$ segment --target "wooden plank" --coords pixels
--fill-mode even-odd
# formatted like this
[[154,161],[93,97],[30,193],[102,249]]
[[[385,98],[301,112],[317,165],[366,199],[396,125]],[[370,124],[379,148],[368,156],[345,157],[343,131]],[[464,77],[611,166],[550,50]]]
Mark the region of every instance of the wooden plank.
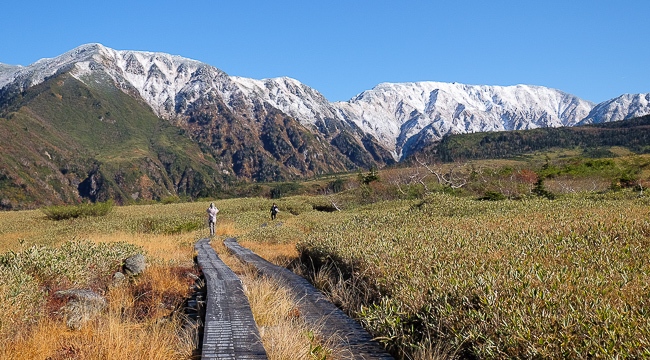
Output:
[[261,342],[261,338],[241,282],[237,276],[217,255],[209,243],[209,239],[205,238],[198,241],[195,245],[197,252],[197,260],[205,278],[207,293],[202,350],[202,359],[245,359],[255,360],[268,358]]
[[349,317],[328,300],[322,293],[315,288],[305,279],[284,268],[272,264],[255,254],[250,250],[240,246],[234,238],[227,238],[224,243],[231,252],[241,260],[254,266],[260,273],[275,279],[279,284],[288,288],[297,304],[301,315],[314,331],[324,338],[334,342],[336,347],[346,352],[342,357],[354,359],[394,359],[391,355],[386,352],[380,344],[375,341],[371,337],[359,323]]

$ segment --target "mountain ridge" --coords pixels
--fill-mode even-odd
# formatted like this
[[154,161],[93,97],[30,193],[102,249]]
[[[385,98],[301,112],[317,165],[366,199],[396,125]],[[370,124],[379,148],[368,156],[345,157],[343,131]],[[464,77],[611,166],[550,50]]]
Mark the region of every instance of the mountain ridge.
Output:
[[[212,93],[223,98],[225,105],[247,103],[248,115],[262,101],[295,118],[305,126],[322,130],[326,122],[334,121],[352,127],[352,133],[361,132],[357,139],[370,135],[397,160],[449,133],[461,133],[481,131],[497,131],[566,126],[625,119],[650,113],[650,104],[637,102],[636,109],[621,117],[626,108],[633,105],[623,95],[599,104],[595,104],[559,90],[540,86],[519,84],[510,86],[476,85],[427,81],[403,83],[381,83],[343,102],[330,102],[316,90],[288,77],[269,78],[259,80],[229,75],[213,66],[177,55],[154,52],[110,49],[100,44],[94,43],[81,46],[55,58],[42,59],[27,67],[14,68],[15,73],[29,75],[29,68],[34,68],[33,75],[22,84],[29,86],[65,67],[74,64],[76,76],[80,78],[92,71],[92,65],[109,66],[101,57],[110,58],[116,64],[109,73],[114,80],[126,87],[132,87],[152,108],[158,115],[169,120],[177,117],[185,105],[191,105],[203,93]],[[4,70],[0,76],[0,88],[12,81]],[[591,112],[600,105],[606,107],[620,109],[616,112],[612,110]],[[179,93],[185,95],[179,109],[177,102]],[[650,94],[636,94],[635,96],[649,98]],[[191,75],[203,73],[203,78]]]
[[[1,72],[0,103],[0,149],[3,155],[0,159],[0,208],[8,209],[43,204],[115,199],[120,203],[145,200],[159,200],[169,196],[196,197],[227,194],[230,184],[249,181],[260,182],[288,180],[395,163],[390,154],[351,125],[334,120],[317,124],[323,131],[307,128],[272,104],[255,96],[248,97],[224,72],[203,63],[163,54],[126,51],[119,52],[94,44],[73,50],[57,58],[42,60],[28,67],[6,68]],[[21,144],[29,144],[30,151],[21,151]]]
[[[69,132],[57,133],[57,139],[41,138],[44,143],[39,151],[22,156],[16,146],[0,160],[0,183],[27,186],[34,192],[52,176],[57,177],[55,188],[69,187],[62,196],[47,199],[52,203],[89,198],[88,194],[74,195],[80,183],[104,179],[105,189],[96,188],[93,201],[117,195],[123,199],[154,199],[178,195],[194,197],[221,191],[234,181],[275,181],[302,178],[328,173],[391,165],[439,141],[447,134],[573,126],[585,123],[598,123],[650,114],[649,94],[624,95],[596,105],[559,90],[530,85],[497,86],[434,82],[382,83],[344,102],[329,102],[320,92],[288,76],[259,80],[229,75],[217,68],[199,61],[165,53],[111,49],[96,43],[80,46],[57,57],[42,59],[28,66],[0,65],[0,117],[8,120],[0,125],[21,137],[20,127],[37,130],[39,126],[72,126]],[[21,165],[32,162],[49,169],[76,168],[61,175],[22,175]],[[77,149],[78,157],[70,165],[61,157],[45,157],[66,142]],[[157,134],[138,126],[153,126],[166,129],[164,134],[144,142],[143,134]],[[75,130],[99,128],[97,141],[88,141],[93,136]],[[115,147],[92,148],[115,136]],[[136,141],[124,135],[125,131],[140,134]],[[147,184],[158,184],[153,191],[147,190]],[[139,185],[127,184],[126,178],[137,181]],[[125,148],[116,158],[115,148]],[[78,126],[69,123],[71,118],[79,122]],[[128,112],[120,109],[128,103]]]

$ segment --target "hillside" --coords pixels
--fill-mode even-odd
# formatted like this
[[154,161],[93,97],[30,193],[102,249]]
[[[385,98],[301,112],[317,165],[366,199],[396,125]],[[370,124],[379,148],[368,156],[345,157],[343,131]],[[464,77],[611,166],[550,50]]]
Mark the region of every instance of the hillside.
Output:
[[650,116],[643,116],[638,118],[622,121],[572,127],[550,128],[542,128],[529,130],[463,134],[451,134],[443,137],[441,141],[424,149],[423,154],[439,161],[448,162],[481,159],[511,158],[534,152],[543,152],[555,149],[570,149],[578,147],[586,151],[603,156],[613,155],[605,149],[611,147],[623,147],[634,153],[646,153],[650,151]]
[[29,89],[12,100],[0,121],[0,140],[3,149],[0,165],[2,208],[7,209],[28,207],[34,204],[74,203],[86,198],[92,201],[101,201],[112,198],[122,203],[131,200],[158,199],[174,195],[193,197],[215,195],[220,182],[228,179],[215,165],[216,161],[179,129],[156,117],[148,107],[115,88],[99,86],[91,88],[63,73]]
[[[211,65],[178,56],[161,53],[115,50],[96,44],[86,44],[52,59],[42,59],[28,66],[0,66],[0,209],[30,208],[43,205],[114,199],[119,203],[181,197],[189,198],[233,196],[237,184],[299,180],[326,174],[386,167],[423,151],[436,153],[447,161],[460,158],[507,157],[546,146],[576,146],[592,138],[584,134],[569,132],[564,127],[585,123],[605,123],[650,113],[649,94],[626,94],[597,105],[558,90],[532,85],[496,86],[433,82],[383,83],[344,102],[331,103],[316,90],[288,77],[258,80],[231,76]],[[448,143],[456,134],[531,129],[558,128],[546,141],[544,135],[501,135],[459,145]],[[617,136],[619,146],[642,140]]]
[[[187,59],[158,53],[119,52],[96,45],[87,45],[53,59],[45,59],[27,67],[3,67],[0,71],[0,118],[2,122],[0,207],[4,209],[27,208],[40,205],[113,199],[120,203],[144,200],[160,200],[169,196],[193,198],[212,196],[229,196],[228,187],[242,182],[273,181],[287,180],[394,163],[393,158],[372,139],[351,126],[327,119],[317,122],[310,128],[266,101],[235,91],[226,95],[216,91],[236,88],[234,81],[218,69]],[[285,86],[295,90],[290,80]]]

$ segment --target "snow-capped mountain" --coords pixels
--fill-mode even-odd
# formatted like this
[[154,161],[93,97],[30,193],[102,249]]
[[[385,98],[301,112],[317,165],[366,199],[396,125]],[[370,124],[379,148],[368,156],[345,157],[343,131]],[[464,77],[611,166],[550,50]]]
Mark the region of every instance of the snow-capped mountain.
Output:
[[610,100],[600,103],[593,108],[586,118],[579,122],[580,125],[587,124],[593,124],[607,122],[624,120],[649,114],[650,104],[650,93],[644,94],[625,94]]
[[262,103],[266,103],[296,118],[302,123],[312,125],[318,120],[335,117],[335,110],[322,94],[296,80],[287,77],[259,80],[230,76],[215,67],[193,60],[168,54],[139,51],[120,51],[111,49],[98,44],[84,45],[53,59],[43,59],[27,67],[17,66],[0,67],[0,89],[11,83],[18,85],[21,90],[40,83],[46,78],[62,71],[69,70],[78,79],[87,83],[94,82],[93,73],[100,69],[109,74],[114,81],[126,90],[133,90],[148,103],[157,115],[169,119],[177,116],[199,99],[211,93],[223,99],[225,104],[232,110],[236,107],[241,111],[241,106],[251,112]]
[[[143,99],[159,117],[173,121],[181,121],[200,108],[217,103],[234,114],[259,121],[261,112],[268,113],[269,109],[275,109],[295,119],[311,131],[325,135],[327,140],[333,143],[342,130],[357,140],[357,146],[369,151],[369,145],[376,151],[379,145],[398,160],[428,142],[437,140],[448,133],[458,133],[528,129],[542,127],[573,126],[577,124],[620,120],[635,116],[650,114],[649,94],[625,95],[597,105],[561,91],[539,86],[520,85],[512,86],[492,86],[431,82],[401,83],[383,83],[354,97],[350,101],[330,103],[318,91],[287,77],[259,80],[229,76],[217,68],[197,61],[162,53],[114,50],[98,44],[87,44],[53,59],[43,59],[29,66],[0,66],[0,92],[12,86],[21,91],[58,73],[67,71],[87,85],[97,81],[98,74],[106,74],[125,92]],[[347,141],[340,149],[353,159],[360,152],[349,152]],[[382,156],[374,154],[375,160]]]
[[272,79],[256,80],[248,78],[238,77],[232,77],[232,79],[247,100],[249,104],[255,104],[256,102],[263,101],[270,104],[297,119],[303,124],[314,125],[320,120],[322,121],[329,118],[336,118],[336,113],[332,106],[322,94],[292,78],[284,77]]
[[0,64],[0,75],[1,77],[3,73],[8,73],[13,71],[20,66],[14,66],[1,63]]
[[478,86],[453,83],[425,82],[396,84],[384,83],[379,85],[371,90],[363,92],[348,102],[336,104],[341,116],[354,122],[365,131],[378,138],[380,142],[398,156],[402,155],[409,140],[417,135],[437,140],[447,133],[461,133],[491,131],[517,130],[546,127],[572,126],[588,114],[593,104],[557,90],[536,86],[519,85],[515,86]]

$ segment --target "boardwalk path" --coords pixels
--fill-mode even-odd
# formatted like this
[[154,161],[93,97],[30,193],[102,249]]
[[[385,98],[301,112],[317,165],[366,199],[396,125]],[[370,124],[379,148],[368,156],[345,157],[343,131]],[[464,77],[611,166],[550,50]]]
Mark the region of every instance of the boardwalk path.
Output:
[[209,239],[200,239],[195,246],[197,253],[197,261],[204,275],[207,289],[207,302],[205,312],[204,329],[202,351],[202,359],[267,359],[266,353],[262,345],[257,327],[246,296],[245,296],[241,282],[235,273],[221,261],[209,243]]
[[234,238],[228,238],[225,242],[226,247],[236,256],[243,261],[252,265],[262,274],[273,278],[280,284],[288,288],[297,303],[302,317],[318,333],[324,338],[334,342],[336,348],[346,353],[341,354],[344,358],[357,359],[393,359],[378,343],[372,340],[370,335],[355,321],[347,316],[327,299],[305,279],[284,268],[272,264],[247,249],[240,246]]

